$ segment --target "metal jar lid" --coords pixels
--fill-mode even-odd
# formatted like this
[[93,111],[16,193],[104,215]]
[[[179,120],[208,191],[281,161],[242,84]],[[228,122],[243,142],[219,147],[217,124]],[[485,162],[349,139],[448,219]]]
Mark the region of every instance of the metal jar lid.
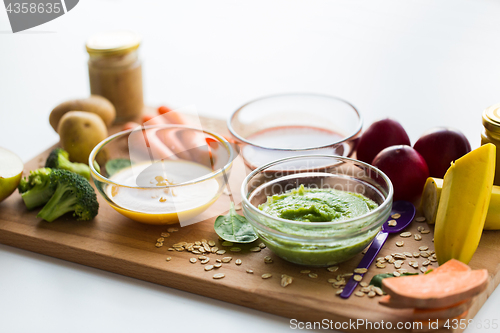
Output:
[[482,122],[484,127],[488,130],[494,133],[500,134],[500,103],[497,103],[487,108],[483,111],[482,118]]
[[139,35],[130,31],[113,31],[109,32],[103,32],[93,35],[87,40],[86,47],[87,51],[90,55],[111,56],[125,54],[137,49],[140,45],[141,39]]

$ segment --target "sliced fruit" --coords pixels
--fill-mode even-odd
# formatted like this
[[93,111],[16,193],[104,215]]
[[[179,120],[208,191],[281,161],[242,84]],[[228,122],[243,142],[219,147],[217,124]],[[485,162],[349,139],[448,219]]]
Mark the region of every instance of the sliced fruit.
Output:
[[444,178],[442,191],[437,213],[434,236],[434,242],[436,254],[439,263],[441,264],[453,258],[457,259],[467,264],[471,259],[478,246],[485,220],[491,196],[495,169],[496,147],[492,144],[486,144],[465,155],[450,166]]
[[[429,177],[426,182],[422,195],[420,209],[424,215],[428,224],[434,224],[436,217],[442,189],[443,185],[443,179]],[[500,230],[500,186],[493,185],[492,192],[483,230]]]
[[22,161],[17,155],[10,151],[4,148],[0,148],[0,202],[2,201],[12,194],[17,187],[21,179],[24,166]]

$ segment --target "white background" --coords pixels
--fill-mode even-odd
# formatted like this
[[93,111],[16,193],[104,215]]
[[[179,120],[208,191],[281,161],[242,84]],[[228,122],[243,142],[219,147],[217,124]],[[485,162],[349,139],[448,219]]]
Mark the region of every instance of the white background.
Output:
[[[146,103],[151,105],[194,106],[203,114],[224,119],[243,103],[260,96],[283,92],[313,92],[334,95],[348,100],[360,110],[367,124],[384,117],[396,118],[405,127],[414,143],[421,133],[434,126],[451,126],[464,131],[474,149],[480,144],[481,113],[484,108],[500,101],[500,1],[295,1],[291,0],[213,1],[152,1],[82,0],[74,9],[58,19],[24,32],[12,34],[6,12],[0,7],[0,146],[10,149],[27,161],[59,139],[49,125],[47,117],[54,106],[68,98],[88,96],[89,92],[84,42],[89,35],[102,30],[127,29],[136,31],[143,36],[142,54]],[[48,257],[0,245],[0,332],[163,332],[203,330],[230,330],[234,332],[290,332],[287,319]],[[475,320],[499,318],[500,293],[497,289]],[[494,331],[469,329],[466,333]]]

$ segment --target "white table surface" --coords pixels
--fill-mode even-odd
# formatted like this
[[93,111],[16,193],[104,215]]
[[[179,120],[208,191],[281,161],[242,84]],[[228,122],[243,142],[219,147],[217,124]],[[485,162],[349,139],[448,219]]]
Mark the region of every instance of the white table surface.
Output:
[[[387,116],[400,120],[414,142],[426,129],[436,126],[453,126],[463,131],[476,148],[480,143],[481,113],[484,108],[500,101],[500,3],[496,1],[300,1],[289,0],[215,1],[154,1],[82,0],[72,11],[53,21],[24,32],[12,35],[5,10],[0,9],[0,145],[15,152],[26,162],[59,139],[49,125],[48,116],[53,107],[65,99],[89,95],[84,42],[89,35],[102,30],[127,29],[139,32],[144,40],[140,50],[144,63],[145,101],[151,105],[167,104],[174,107],[195,106],[201,114],[224,118],[245,102],[260,96],[283,92],[312,92],[336,95],[353,103],[364,116],[366,124]],[[290,332],[288,319],[10,247],[0,244],[0,332],[172,332],[200,330],[229,330],[233,332]],[[500,293],[498,288],[477,315],[476,320],[499,319]],[[495,332],[470,328],[466,332]]]

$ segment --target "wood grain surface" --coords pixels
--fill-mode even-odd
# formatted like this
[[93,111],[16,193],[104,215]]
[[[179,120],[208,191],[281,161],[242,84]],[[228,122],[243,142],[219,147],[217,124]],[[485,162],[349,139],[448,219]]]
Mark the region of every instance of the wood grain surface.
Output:
[[[319,277],[313,278],[299,272],[305,267],[291,264],[277,257],[268,248],[256,253],[247,250],[252,246],[242,246],[243,251],[236,253],[227,252],[224,256],[232,256],[234,260],[217,270],[205,271],[199,261],[193,265],[188,259],[197,256],[186,252],[167,251],[169,246],[179,241],[214,240],[219,248],[223,248],[213,229],[214,218],[180,229],[165,240],[165,245],[160,248],[155,247],[156,239],[171,226],[154,226],[141,224],[124,217],[111,208],[98,193],[100,212],[94,220],[86,222],[77,222],[70,216],[65,216],[51,223],[35,218],[38,210],[28,211],[17,192],[0,204],[0,242],[12,246],[178,289],[302,321],[320,321],[327,319],[337,323],[361,319],[373,322],[404,322],[413,320],[411,310],[386,308],[378,304],[378,298],[358,297],[353,296],[347,300],[335,296],[335,290],[326,280],[334,278],[339,274],[351,272],[361,259],[362,254],[342,264],[337,272],[330,272],[323,268],[310,268]],[[486,291],[474,299],[466,318],[472,318],[500,282],[499,265],[500,238],[498,231],[484,231],[479,247],[470,264],[473,269],[486,268],[492,278]],[[391,235],[379,256],[402,251],[417,252],[419,246],[426,245],[433,250],[433,235],[431,226],[431,233],[422,235],[422,241],[416,241],[412,238],[406,238],[404,247],[396,247],[395,242],[401,239],[399,235]],[[204,128],[227,134],[224,121],[204,118],[202,122]],[[49,149],[25,164],[25,175],[31,170],[43,166]],[[238,193],[244,173],[236,171],[231,178],[230,184],[234,195]],[[362,280],[369,282],[374,274],[395,271],[391,264],[384,269],[371,268]],[[229,207],[229,197],[223,194],[213,207],[224,210]],[[293,277],[293,283],[285,288],[280,286],[280,278],[283,273]],[[430,227],[425,223],[414,222],[408,228],[413,233],[418,233],[417,226]],[[218,280],[212,278],[215,273],[225,273],[225,278]],[[273,264],[264,264],[265,255],[273,258]],[[272,278],[264,280],[260,277],[265,273],[272,273]],[[223,256],[211,254],[211,263]],[[407,265],[408,259],[403,267],[410,271],[417,271]],[[362,332],[380,332],[380,330],[363,329]],[[242,259],[242,265],[235,265],[235,259]],[[247,274],[246,269],[252,269],[254,274]],[[420,265],[425,258],[416,258]],[[167,263],[166,257],[173,258]]]

